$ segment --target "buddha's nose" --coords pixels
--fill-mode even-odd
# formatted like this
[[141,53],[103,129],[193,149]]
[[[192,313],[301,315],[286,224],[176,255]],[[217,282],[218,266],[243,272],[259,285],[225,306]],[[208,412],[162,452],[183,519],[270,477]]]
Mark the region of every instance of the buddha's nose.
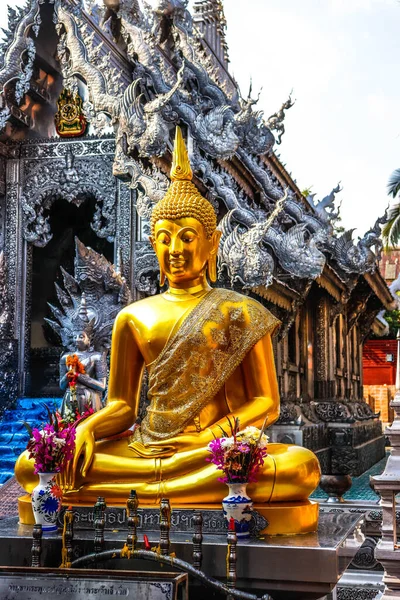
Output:
[[183,248],[183,244],[181,239],[177,238],[173,238],[171,241],[170,250],[170,254],[173,255],[178,255],[182,254]]

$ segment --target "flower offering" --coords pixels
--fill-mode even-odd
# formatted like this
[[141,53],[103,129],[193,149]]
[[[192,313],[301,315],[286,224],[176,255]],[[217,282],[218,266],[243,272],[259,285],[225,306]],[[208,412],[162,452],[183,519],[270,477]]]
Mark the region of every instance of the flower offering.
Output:
[[240,432],[239,425],[239,419],[235,418],[233,423],[228,419],[231,432],[230,437],[221,429],[224,437],[216,438],[209,443],[208,448],[210,455],[206,460],[214,464],[223,474],[218,480],[227,484],[230,492],[222,501],[223,511],[226,523],[230,529],[234,528],[239,539],[250,537],[250,526],[252,517],[253,503],[251,499],[247,494],[246,487],[248,483],[257,481],[256,474],[264,463],[264,459],[267,453],[267,446],[268,438],[264,433],[265,421],[261,430],[249,425]]
[[264,463],[264,459],[267,454],[267,447],[268,439],[261,429],[251,426],[246,427],[243,431],[239,431],[239,419],[235,419],[233,426],[229,420],[232,435],[228,436],[222,429],[223,437],[214,439],[209,443],[208,448],[211,455],[206,460],[216,465],[217,469],[222,471],[224,475],[218,479],[225,483],[247,483],[257,481],[256,476],[257,472]]
[[59,414],[51,412],[46,405],[50,421],[40,429],[36,427],[32,429],[26,422],[25,425],[30,435],[27,447],[29,458],[34,460],[34,472],[39,475],[39,482],[32,492],[32,507],[36,523],[41,524],[43,531],[56,531],[58,515],[61,509],[63,492],[56,482],[56,475],[64,470],[67,464],[74,457],[76,428],[76,423],[69,423],[61,418]]
[[78,376],[81,374],[85,374],[85,370],[84,366],[77,355],[73,354],[66,357],[66,365],[69,370],[67,374],[68,384],[71,394],[71,401],[74,407],[77,408],[77,392],[76,388],[78,380]]
[[29,425],[25,424],[30,435],[27,447],[30,459],[34,458],[34,473],[55,473],[62,472],[68,461],[73,458],[75,446],[75,433],[76,435],[75,423],[67,423],[60,419],[48,409],[50,423],[44,425],[42,429],[36,428],[31,429]]

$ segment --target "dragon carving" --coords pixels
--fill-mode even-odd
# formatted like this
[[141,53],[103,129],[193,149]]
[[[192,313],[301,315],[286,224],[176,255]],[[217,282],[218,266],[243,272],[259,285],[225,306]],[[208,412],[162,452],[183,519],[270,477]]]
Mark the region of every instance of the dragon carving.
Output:
[[169,136],[169,130],[167,122],[163,114],[163,110],[170,101],[182,83],[183,77],[184,64],[183,64],[177,75],[177,80],[174,86],[165,94],[161,94],[155,97],[155,99],[146,103],[142,103],[143,95],[138,93],[140,83],[142,79],[136,79],[126,90],[123,96],[119,119],[119,131],[116,139],[120,139],[121,135],[126,134],[126,138],[130,148],[137,148],[141,156],[161,156],[165,153]]
[[89,60],[88,51],[79,34],[76,21],[73,17],[66,9],[62,7],[59,0],[55,0],[56,4],[56,14],[57,18],[56,29],[59,35],[58,53],[64,76],[67,85],[75,73],[79,73],[87,83],[89,89],[94,110],[97,112],[103,112],[115,118],[118,113],[120,99],[115,96],[111,95],[108,91],[106,80],[100,69],[93,65]]
[[308,232],[306,224],[302,223],[290,227],[286,233],[281,232],[277,233],[274,229],[269,230],[266,239],[273,248],[278,257],[280,265],[293,276],[301,278],[315,279],[321,275],[326,261],[325,255],[321,252],[320,248],[324,240],[324,236],[320,230],[314,236]]
[[25,93],[29,90],[32,73],[32,67],[36,52],[35,44],[33,40],[29,35],[31,31],[37,36],[41,22],[40,17],[40,4],[43,4],[44,0],[31,0],[26,7],[15,10],[9,7],[9,31],[3,30],[7,37],[6,42],[1,45],[2,55],[2,66],[0,69],[0,93],[2,97],[1,101],[0,118],[0,129],[3,129],[11,113],[10,109],[5,99],[5,91],[8,84],[15,80],[15,100],[20,103]]
[[253,106],[257,104],[261,91],[256,99],[251,99],[252,85],[251,83],[247,99],[239,98],[240,110],[235,116],[236,130],[241,142],[242,147],[246,150],[257,155],[267,153],[270,151],[275,141],[270,129],[265,124],[263,118],[263,111],[253,111]]
[[340,193],[342,189],[339,182],[335,188],[333,188],[331,192],[320,201],[317,203],[314,202],[314,198],[316,194],[307,194],[307,200],[314,209],[315,209],[316,213],[323,223],[328,224],[326,225],[331,226],[332,222],[339,218],[340,212],[340,204],[335,211],[334,203],[336,198],[336,194]]
[[292,107],[294,103],[291,98],[290,94],[288,100],[284,102],[279,110],[268,118],[267,123],[268,128],[272,131],[278,131],[278,137],[276,142],[280,146],[282,137],[285,132],[285,128],[283,123],[285,116],[285,111]]
[[[381,233],[380,225],[386,222],[386,214],[382,217],[378,218],[374,225],[355,245],[352,236],[354,229],[345,231],[340,237],[331,239],[331,251],[340,268],[347,273],[356,273],[373,272],[377,267],[378,257],[382,248]],[[371,250],[372,246],[376,249],[375,253]]]
[[82,303],[82,294],[85,299],[85,309],[92,326],[92,345],[97,350],[106,350],[110,348],[112,326],[119,311],[131,301],[130,291],[124,279],[104,257],[85,245],[75,238],[76,247],[75,262],[75,273],[74,277],[61,268],[65,290],[55,283],[57,297],[61,308],[48,304],[56,321],[44,319],[61,338],[63,346],[67,349],[73,346],[76,333],[74,321]]
[[225,268],[232,285],[239,282],[245,290],[260,286],[268,287],[272,282],[274,266],[274,261],[263,244],[263,238],[275,219],[282,210],[287,197],[287,192],[284,196],[279,200],[275,208],[265,222],[255,223],[245,231],[240,231],[240,225],[233,226],[232,219],[236,210],[230,211],[221,221],[218,227],[222,233],[219,254],[219,274],[221,275]]

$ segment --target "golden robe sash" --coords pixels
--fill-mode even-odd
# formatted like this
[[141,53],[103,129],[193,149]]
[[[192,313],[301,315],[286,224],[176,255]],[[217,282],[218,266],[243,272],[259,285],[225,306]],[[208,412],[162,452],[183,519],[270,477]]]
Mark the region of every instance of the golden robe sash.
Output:
[[139,430],[135,431],[132,438],[132,447],[137,442],[147,445],[156,440],[167,440],[183,431],[186,425],[191,422],[217,393],[237,367],[251,348],[267,333],[273,331],[280,322],[256,300],[227,289],[212,289],[187,316],[177,331],[170,338],[159,356],[148,368],[149,376],[148,398],[150,403]]

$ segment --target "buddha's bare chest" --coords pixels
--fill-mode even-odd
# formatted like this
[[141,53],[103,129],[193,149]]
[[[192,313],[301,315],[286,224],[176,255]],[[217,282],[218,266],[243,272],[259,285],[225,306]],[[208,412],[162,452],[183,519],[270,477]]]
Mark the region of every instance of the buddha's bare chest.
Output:
[[139,335],[139,342],[144,359],[147,364],[156,360],[159,355],[170,338],[178,329],[185,318],[198,302],[194,301],[187,301],[181,302],[175,301],[167,301],[162,299],[158,306],[151,306],[147,312],[146,317],[141,321],[138,333]]

